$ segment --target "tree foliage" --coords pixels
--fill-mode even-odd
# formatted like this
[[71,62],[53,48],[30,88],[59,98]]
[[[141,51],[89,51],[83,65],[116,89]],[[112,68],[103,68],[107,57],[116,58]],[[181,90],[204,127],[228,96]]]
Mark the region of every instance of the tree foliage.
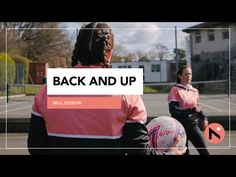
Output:
[[[16,73],[16,69],[14,60],[8,55],[7,55],[4,53],[0,53],[0,89],[4,88],[5,86],[6,88],[6,84],[13,84],[15,80]],[[7,81],[6,82],[6,77],[7,77]],[[6,75],[7,73],[7,76]]]
[[21,56],[17,50],[12,50],[9,54],[13,60],[14,60],[16,64],[19,63],[23,64],[24,66],[24,71],[25,75],[24,73],[25,78],[24,79],[24,83],[28,83],[28,79],[29,67],[30,60],[27,58],[22,56],[22,54]]
[[176,54],[177,53],[178,54],[178,58],[181,60],[185,59],[186,55],[186,54],[185,50],[181,49],[176,49],[178,50],[174,49],[174,53]]
[[56,62],[53,60],[61,60],[62,57],[66,60],[70,60],[71,55],[73,46],[66,31],[59,28],[59,23],[53,22],[44,23],[34,22],[18,22],[16,23],[3,23],[4,29],[8,28],[7,31],[7,46],[5,44],[5,30],[0,30],[0,40],[4,42],[0,42],[0,51],[5,51],[6,47],[7,47],[7,52],[17,49],[20,55],[30,59],[32,61],[41,61],[48,62],[50,66],[58,67],[54,65],[60,61]]
[[169,51],[168,47],[162,44],[158,43],[154,45],[154,47],[156,51],[158,59],[161,60],[166,59],[167,55],[168,57]]

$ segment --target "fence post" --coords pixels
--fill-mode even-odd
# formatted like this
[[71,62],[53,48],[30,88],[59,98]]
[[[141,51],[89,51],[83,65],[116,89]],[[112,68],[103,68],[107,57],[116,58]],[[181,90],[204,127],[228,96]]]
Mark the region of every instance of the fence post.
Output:
[[9,85],[7,83],[7,94],[6,92],[7,100],[7,104],[9,101]]
[[228,83],[226,84],[228,84],[226,88],[228,88],[227,93],[228,91],[228,99],[230,99],[231,85],[231,80],[229,75]]

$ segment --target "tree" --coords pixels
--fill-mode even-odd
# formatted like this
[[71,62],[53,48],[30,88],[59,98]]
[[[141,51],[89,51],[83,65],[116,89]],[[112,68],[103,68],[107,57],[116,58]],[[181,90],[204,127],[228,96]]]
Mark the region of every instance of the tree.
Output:
[[126,55],[127,54],[127,50],[125,46],[121,45],[115,45],[114,49],[113,50],[113,54],[114,56],[118,56],[122,57]]
[[[73,47],[68,35],[67,33],[59,28],[59,23],[53,22],[47,23],[25,22],[18,22],[16,23],[3,23],[4,28],[9,28],[7,31],[7,50],[8,52],[14,49],[18,50],[22,56],[26,57],[33,61],[44,61],[48,62],[50,67],[52,65],[56,67],[54,63],[61,63],[59,62],[54,62],[55,58],[65,58],[67,62],[70,59]],[[0,39],[4,40],[2,36],[6,37],[5,36],[5,29],[0,34]],[[1,42],[0,45],[0,50],[5,50],[5,45]],[[4,33],[4,35],[1,34]]]
[[126,50],[125,46],[119,45],[115,45],[113,50],[112,53],[112,58],[111,62],[114,63],[118,62],[122,62],[126,59],[124,57],[126,52],[128,51]]
[[22,40],[24,41],[25,45],[21,45],[21,48],[24,53],[25,56],[32,59],[34,61],[45,61],[49,62],[49,64],[53,62],[53,58],[58,57],[69,57],[70,54],[69,54],[71,46],[69,39],[65,32],[58,28],[58,23],[48,23],[44,24],[41,24],[42,28],[47,28],[45,29],[40,29],[32,30],[26,34]]
[[[6,49],[8,53],[10,51],[13,49],[19,48],[19,46],[22,42],[21,36],[23,30],[26,34],[26,32],[30,31],[33,26],[33,22],[2,22],[1,25],[2,29],[0,32],[0,41],[1,39],[0,46],[0,50],[5,52]],[[5,42],[7,38],[7,45]]]
[[113,63],[120,62],[125,62],[123,61],[128,62],[133,61],[135,58],[135,54],[133,53],[128,53],[127,48],[125,46],[121,45],[116,45],[113,50],[112,58],[111,62]]
[[134,53],[129,53],[125,56],[124,57],[126,62],[130,62],[134,60],[136,57]]
[[169,54],[169,50],[167,46],[163,45],[164,44],[156,43],[158,44],[154,44],[154,48],[156,49],[158,59],[161,60],[165,59],[168,55]]
[[136,56],[137,56],[139,61],[148,61],[149,60],[148,55],[148,54],[140,50],[137,50],[136,52]]
[[174,51],[175,55],[177,50],[178,57],[180,60],[184,60],[186,56],[186,54],[185,50],[181,49],[176,49],[178,50],[174,49]]
[[0,31],[0,53],[5,52],[5,30],[3,29],[1,30]]

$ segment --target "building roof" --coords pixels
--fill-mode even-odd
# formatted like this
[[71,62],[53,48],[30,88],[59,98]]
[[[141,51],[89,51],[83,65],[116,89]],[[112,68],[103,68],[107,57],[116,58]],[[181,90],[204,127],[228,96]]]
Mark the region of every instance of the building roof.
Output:
[[229,22],[206,22],[196,25],[190,27],[182,30],[184,32],[188,33],[193,31],[197,29],[195,28],[209,28],[222,27],[226,27],[226,28],[230,26],[228,25],[232,23]]

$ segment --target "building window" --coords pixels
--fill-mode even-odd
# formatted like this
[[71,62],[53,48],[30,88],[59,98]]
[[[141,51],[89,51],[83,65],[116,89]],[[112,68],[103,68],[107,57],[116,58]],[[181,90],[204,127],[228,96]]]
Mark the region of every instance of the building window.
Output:
[[228,29],[224,29],[222,33],[223,39],[229,39],[229,30]]
[[160,72],[160,64],[152,64],[151,67],[151,71],[154,72]]
[[131,65],[128,65],[128,68],[132,68]]
[[155,65],[151,65],[151,71],[154,72],[155,72]]
[[209,30],[208,33],[208,41],[214,41],[215,39],[214,30]]
[[201,35],[200,31],[199,31],[195,33],[195,43],[200,43],[201,41]]

